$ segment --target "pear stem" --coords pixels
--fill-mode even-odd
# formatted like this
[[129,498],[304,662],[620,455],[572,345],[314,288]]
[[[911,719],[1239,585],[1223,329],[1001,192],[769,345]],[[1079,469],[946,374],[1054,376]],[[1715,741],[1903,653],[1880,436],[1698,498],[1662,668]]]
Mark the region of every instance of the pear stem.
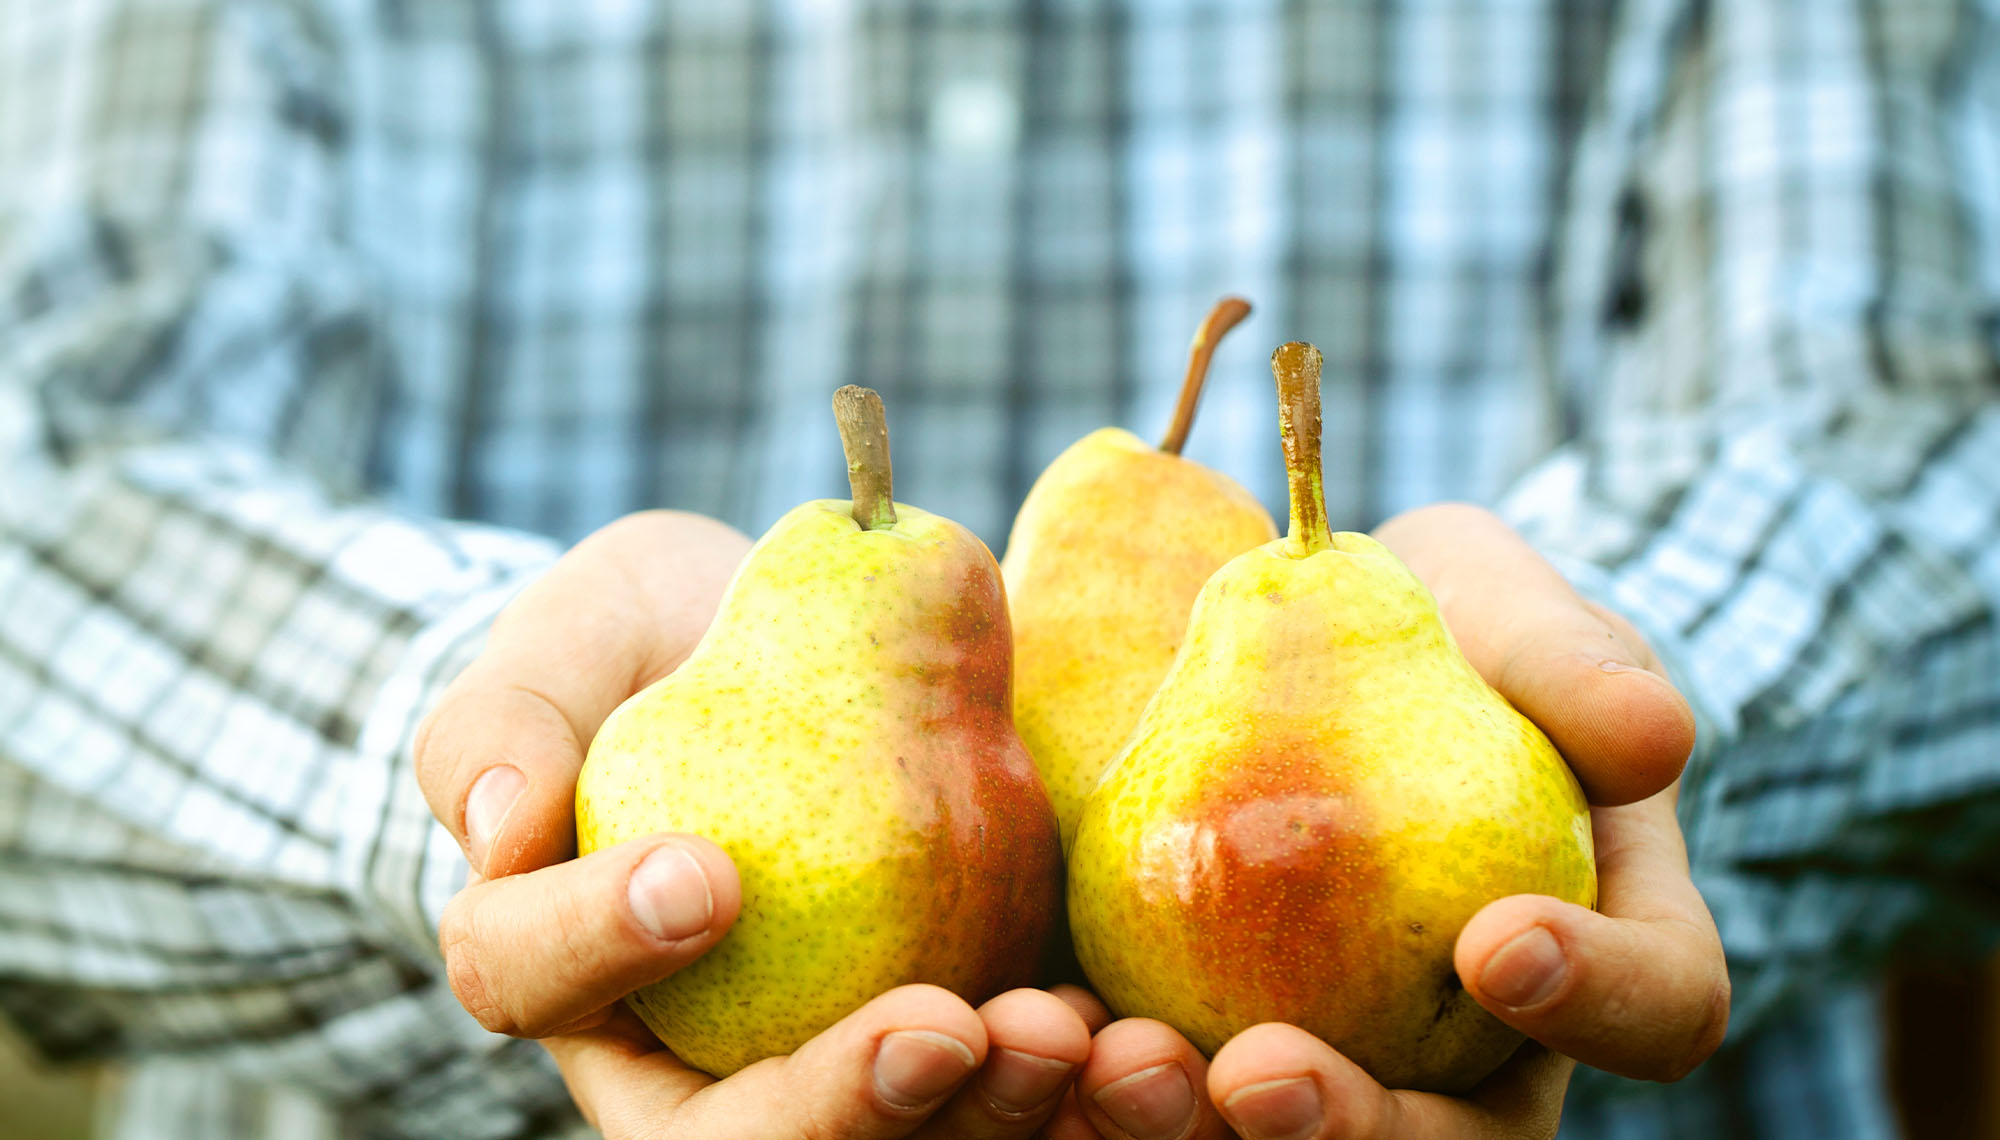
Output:
[[879,394],[871,389],[848,384],[835,392],[833,399],[833,408],[847,464],[852,500],[852,515],[863,530],[886,529],[897,522],[892,496],[892,471],[884,407]]
[[1188,366],[1171,423],[1158,449],[1166,453],[1178,456],[1184,447],[1207,375],[1214,348],[1226,333],[1249,315],[1251,307],[1247,301],[1237,296],[1224,296],[1210,311],[1197,330],[1191,345]]
[[1290,342],[1279,347],[1270,359],[1278,390],[1281,433],[1288,481],[1290,508],[1289,544],[1302,558],[1330,548],[1331,530],[1326,510],[1321,453],[1321,414],[1320,381],[1323,360],[1319,349],[1306,342]]

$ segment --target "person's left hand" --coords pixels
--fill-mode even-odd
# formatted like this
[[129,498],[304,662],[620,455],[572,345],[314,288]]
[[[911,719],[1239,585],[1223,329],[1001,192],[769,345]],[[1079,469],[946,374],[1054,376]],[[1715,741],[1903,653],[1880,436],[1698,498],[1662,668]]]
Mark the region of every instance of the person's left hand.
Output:
[[[1624,619],[1579,597],[1563,578],[1497,518],[1477,508],[1444,504],[1400,515],[1376,532],[1431,588],[1459,645],[1485,678],[1544,730],[1574,769],[1591,803],[1599,876],[1598,912],[1544,896],[1518,895],[1490,903],[1470,921],[1456,943],[1455,966],[1466,988],[1487,1010],[1533,1039],[1466,1098],[1384,1088],[1329,1046],[1294,1026],[1253,1026],[1224,1045],[1211,1062],[1170,1027],[1155,1021],[1128,1018],[1097,1031],[1089,1059],[1062,1111],[1043,1132],[1053,1140],[1214,1140],[1234,1132],[1254,1140],[1423,1140],[1553,1136],[1575,1061],[1641,1079],[1676,1081],[1709,1056],[1722,1040],[1728,1017],[1729,982],[1715,925],[1691,881],[1674,807],[1679,773],[1694,745],[1693,714],[1637,631]],[[1100,1009],[1084,1013],[1093,1030],[1106,1018]]]

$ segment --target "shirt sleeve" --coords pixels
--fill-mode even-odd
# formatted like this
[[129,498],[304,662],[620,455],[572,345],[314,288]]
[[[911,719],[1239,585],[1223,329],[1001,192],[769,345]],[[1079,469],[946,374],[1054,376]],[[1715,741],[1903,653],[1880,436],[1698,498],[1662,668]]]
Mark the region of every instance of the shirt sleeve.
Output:
[[50,1055],[167,1055],[248,1081],[306,1089],[334,1109],[352,1134],[439,1137],[516,1135],[554,1130],[574,1112],[539,1047],[486,1034],[461,1011],[440,976],[433,925],[465,874],[458,848],[427,811],[409,766],[409,741],[429,700],[476,651],[495,611],[556,553],[544,542],[494,529],[411,518],[359,497],[372,425],[386,396],[367,284],[339,240],[336,167],[342,116],[328,36],[291,6],[22,0],[0,11],[0,313],[0,1007]]
[[2000,267],[2000,78],[1989,18],[1960,3],[1896,0],[1829,6],[1804,0],[1650,1],[1630,5],[1604,80],[1605,99],[1576,156],[1549,345],[1580,438],[1519,485],[1505,509],[1588,592],[1635,619],[1660,648],[1704,723],[1681,800],[1695,874],[1719,921],[1737,985],[1737,1027],[1814,985],[1879,969],[1884,956],[1919,941],[1991,940],[2000,807],[2000,404],[1994,342],[1995,267]]

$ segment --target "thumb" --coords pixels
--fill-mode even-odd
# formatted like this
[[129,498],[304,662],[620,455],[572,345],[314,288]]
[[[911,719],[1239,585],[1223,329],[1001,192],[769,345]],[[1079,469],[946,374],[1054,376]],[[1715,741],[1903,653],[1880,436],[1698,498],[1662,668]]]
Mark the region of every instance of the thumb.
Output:
[[418,782],[435,816],[459,839],[474,870],[494,879],[550,865],[575,855],[574,787],[588,744],[610,712],[633,693],[674,668],[699,639],[749,540],[717,522],[676,512],[654,511],[625,516],[578,544],[502,610],[479,656],[445,689],[419,730],[412,753]]
[[1435,595],[1448,627],[1471,663],[1492,686],[1546,733],[1571,766],[1592,804],[1627,804],[1654,794],[1676,778],[1694,746],[1695,722],[1690,706],[1669,680],[1645,640],[1627,620],[1581,597],[1558,572],[1498,517],[1475,507],[1447,503],[1405,513],[1379,527],[1376,537],[1398,555]]
[[1593,810],[1593,824],[1598,834],[1601,913],[1545,896],[1517,895],[1487,905],[1466,925],[1455,946],[1455,966],[1470,995],[1497,1017],[1553,1049],[1598,1068],[1633,1078],[1672,1081],[1684,1076],[1719,1046],[1727,1025],[1730,987],[1723,951],[1712,919],[1690,877],[1670,790],[1637,804]]

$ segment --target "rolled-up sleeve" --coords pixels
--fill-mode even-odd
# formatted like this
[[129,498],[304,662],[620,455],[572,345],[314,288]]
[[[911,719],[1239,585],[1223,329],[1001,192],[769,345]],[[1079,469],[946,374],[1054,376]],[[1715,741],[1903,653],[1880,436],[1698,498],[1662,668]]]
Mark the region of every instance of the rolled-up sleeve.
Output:
[[1878,971],[1886,954],[1923,939],[1976,947],[1992,938],[2000,849],[2000,371],[1995,371],[1993,266],[2000,266],[2000,58],[1989,49],[1996,29],[1976,5],[1889,0],[1832,6],[1774,0],[1697,3],[1633,4],[1608,71],[1606,106],[1577,157],[1549,348],[1582,436],[1517,487],[1507,513],[1588,592],[1638,621],[1661,650],[1704,722],[1681,802],[1696,876],[1720,923],[1737,987],[1736,1026],[1743,1029],[1801,990]]
[[[496,610],[556,553],[545,541],[497,529],[414,518],[363,498],[371,424],[385,395],[368,285],[344,251],[337,218],[341,110],[331,49],[300,6],[22,0],[0,11],[0,405],[0,1007],[49,1055],[163,1056],[247,1083],[303,1089],[356,1134],[429,1137],[525,1135],[574,1118],[560,1082],[536,1045],[487,1035],[465,1016],[439,976],[434,920],[466,873],[456,844],[430,817],[410,769],[410,739],[431,698],[476,651]],[[157,1119],[149,1135],[177,1135],[201,1125]]]

